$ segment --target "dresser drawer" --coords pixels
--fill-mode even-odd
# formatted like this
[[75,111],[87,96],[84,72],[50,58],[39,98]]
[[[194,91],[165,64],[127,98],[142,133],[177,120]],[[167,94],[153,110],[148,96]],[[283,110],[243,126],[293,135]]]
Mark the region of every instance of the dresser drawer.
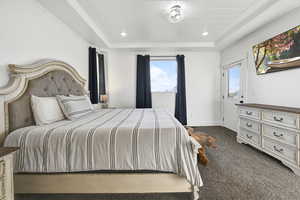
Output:
[[260,135],[256,133],[253,133],[247,130],[241,128],[240,131],[239,136],[246,140],[247,141],[257,146],[261,145],[260,144]]
[[262,113],[262,120],[268,122],[270,122],[276,124],[280,124],[280,125],[292,128],[298,128],[298,115],[296,114],[280,112],[264,111]]
[[263,137],[262,144],[263,149],[268,150],[266,151],[271,152],[284,159],[287,160],[292,163],[297,164],[298,150],[296,147],[294,147],[287,145],[284,144],[268,138],[267,137]]
[[262,128],[262,135],[265,136],[284,142],[291,145],[297,146],[298,137],[298,133],[283,129],[274,127],[272,126],[267,125],[263,125]]
[[251,118],[259,120],[260,118],[260,114],[259,110],[255,109],[247,108],[240,108],[240,114],[241,116],[245,116]]
[[260,125],[259,123],[248,119],[242,118],[240,118],[240,127],[254,132],[259,133],[260,133]]

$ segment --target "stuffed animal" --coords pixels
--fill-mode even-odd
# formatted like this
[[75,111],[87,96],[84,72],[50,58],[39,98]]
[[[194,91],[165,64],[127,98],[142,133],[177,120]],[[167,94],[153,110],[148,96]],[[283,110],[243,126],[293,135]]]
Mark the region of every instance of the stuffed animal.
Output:
[[192,137],[200,144],[201,144],[201,148],[199,148],[198,153],[198,158],[200,163],[206,166],[209,161],[206,155],[206,147],[217,148],[216,142],[216,138],[212,137],[205,133],[194,133],[194,129],[190,127],[187,127],[188,134]]

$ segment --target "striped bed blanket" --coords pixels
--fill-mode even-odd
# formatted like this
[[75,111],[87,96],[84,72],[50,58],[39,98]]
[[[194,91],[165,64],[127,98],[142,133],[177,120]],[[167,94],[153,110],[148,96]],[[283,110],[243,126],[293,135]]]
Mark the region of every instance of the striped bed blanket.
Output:
[[92,113],[74,121],[64,120],[49,125],[41,126],[32,126],[18,129],[9,134],[5,141],[5,146],[19,146],[20,150],[15,155],[15,164],[14,168],[15,172],[51,173],[64,172],[92,171],[97,170],[152,170],[164,172],[172,172],[184,177],[193,185],[198,186],[202,186],[202,180],[197,165],[197,153],[200,146],[193,138],[189,137],[184,127],[169,113],[163,110],[155,109],[99,109]]

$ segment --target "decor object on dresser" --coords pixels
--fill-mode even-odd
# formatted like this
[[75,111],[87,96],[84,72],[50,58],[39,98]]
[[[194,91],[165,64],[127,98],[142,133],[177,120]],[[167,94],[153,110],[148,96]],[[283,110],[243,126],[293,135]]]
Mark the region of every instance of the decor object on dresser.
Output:
[[278,35],[257,45],[253,46],[253,51],[255,62],[256,70],[258,75],[267,73],[280,71],[300,67],[300,25],[296,27]]
[[257,104],[236,104],[239,108],[239,126],[237,140],[240,143],[245,143],[250,145],[280,160],[283,164],[292,169],[295,174],[300,176],[299,153],[300,115],[300,108],[296,108],[277,106]]
[[0,147],[0,199],[3,200],[13,200],[14,198],[14,190],[13,185],[14,187],[13,180],[13,158],[12,154],[19,149],[16,147]]

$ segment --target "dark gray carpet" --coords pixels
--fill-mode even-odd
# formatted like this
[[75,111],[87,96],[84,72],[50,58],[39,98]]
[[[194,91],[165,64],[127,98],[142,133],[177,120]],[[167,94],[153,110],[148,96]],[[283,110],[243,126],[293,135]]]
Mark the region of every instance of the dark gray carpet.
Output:
[[[235,133],[222,127],[203,127],[195,129],[198,131],[204,131],[217,138],[218,148],[217,150],[212,149],[207,151],[210,161],[207,167],[199,166],[202,177],[205,185],[200,190],[200,200],[268,200],[272,199],[281,200],[295,200],[300,199],[300,178],[295,175],[287,168],[275,159],[247,145],[237,144]],[[17,195],[15,200],[36,200],[41,199],[50,200],[95,200],[114,199],[123,200],[140,199],[181,200],[190,199],[191,195],[182,193],[183,194],[122,194],[118,195],[114,194],[96,195]]]
[[208,150],[208,155],[210,162],[207,167],[200,166],[200,171],[202,175],[204,183],[204,187],[201,188],[200,193],[201,199],[210,200],[230,200],[236,199],[251,200],[295,200],[300,199],[300,177],[296,176],[293,172],[280,163],[281,162],[247,145],[237,143],[235,133],[227,129],[220,127],[211,128],[207,127],[197,128],[197,130],[205,131],[216,137],[219,148],[216,150]]

